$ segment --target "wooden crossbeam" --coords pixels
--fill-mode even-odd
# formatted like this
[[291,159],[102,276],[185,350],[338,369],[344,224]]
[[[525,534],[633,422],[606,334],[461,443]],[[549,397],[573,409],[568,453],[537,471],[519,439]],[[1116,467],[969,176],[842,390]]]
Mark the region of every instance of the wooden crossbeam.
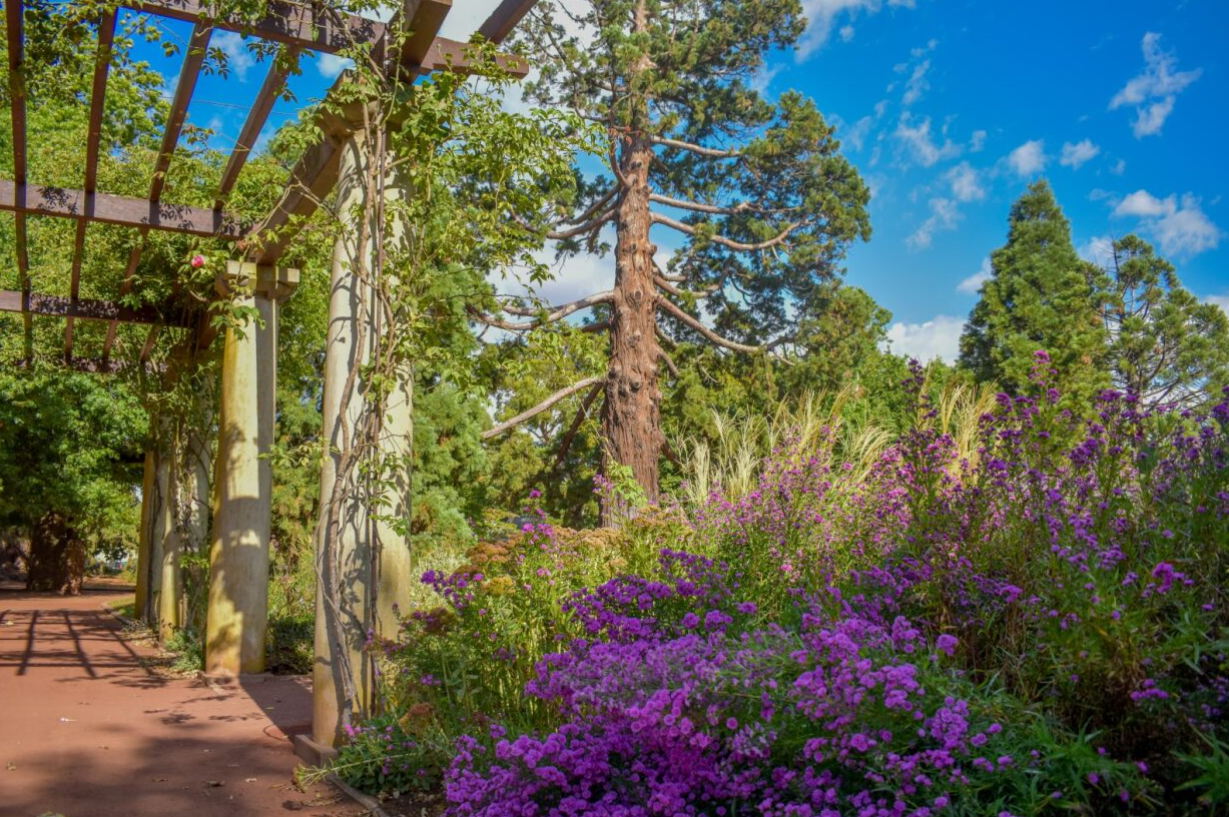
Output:
[[495,43],[500,43],[506,38],[520,21],[536,4],[537,0],[503,0],[476,32],[483,38]]
[[92,214],[88,208],[86,191],[35,185],[20,185],[8,180],[0,180],[0,209],[26,215],[39,215],[95,221],[146,230],[166,231],[233,241],[243,237],[245,231],[237,219],[226,213],[214,210],[102,193],[94,193]]
[[[102,120],[105,106],[105,91],[117,16],[116,8],[105,10],[98,23],[97,53],[91,92],[91,104],[87,135],[86,162],[84,186],[86,216],[91,215],[94,208],[101,137]],[[79,296],[80,278],[88,220],[84,218],[77,222],[72,260],[70,295],[75,299]],[[65,328],[65,358],[71,361],[73,354],[74,318],[68,317]]]
[[[165,188],[166,175],[174,155],[195,87],[205,58],[213,28],[203,15],[193,19],[194,26],[178,79],[154,172],[149,198],[150,204],[157,205]],[[130,291],[150,227],[142,228],[130,254],[121,288],[121,296],[127,295]],[[107,331],[103,355],[104,359],[108,359],[115,339],[117,324],[113,321]]]
[[48,295],[5,290],[0,292],[0,311],[52,317],[145,324],[154,324],[184,327],[193,325],[192,319],[181,310],[170,310],[166,313],[152,307],[130,307],[115,302]]
[[[26,98],[24,75],[24,7],[22,0],[5,0],[8,62],[8,76],[14,163],[14,183],[24,190],[27,179],[26,120],[25,104]],[[17,211],[15,218],[15,252],[21,290],[27,294],[30,289],[28,247],[25,213]],[[23,316],[25,356],[28,361],[32,355],[32,321],[28,314]]]
[[137,10],[194,23],[205,19],[219,28],[302,49],[334,54],[355,44],[376,43],[385,34],[386,24],[374,20],[283,0],[269,0],[265,17],[251,21],[212,18],[208,0],[136,0],[126,4]]
[[[269,116],[276,101],[284,88],[289,71],[280,65],[279,60],[275,59],[251,109],[221,177],[218,196],[215,202],[215,209],[221,209],[238,178]],[[298,50],[293,48],[287,58],[293,60]]]

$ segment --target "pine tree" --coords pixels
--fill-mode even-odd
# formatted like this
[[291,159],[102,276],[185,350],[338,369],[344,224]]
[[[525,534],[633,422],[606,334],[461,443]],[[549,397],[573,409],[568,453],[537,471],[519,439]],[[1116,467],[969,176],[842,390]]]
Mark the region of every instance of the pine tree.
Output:
[[1057,387],[1071,400],[1084,404],[1109,383],[1104,368],[1108,345],[1094,289],[1097,277],[1097,268],[1079,257],[1072,243],[1069,225],[1045,180],[1033,183],[1010,210],[1008,243],[991,254],[993,276],[985,283],[961,339],[961,364],[972,371],[979,381],[991,381],[1012,394],[1027,390],[1037,350],[1047,351],[1058,378]]
[[[664,444],[660,414],[659,365],[671,366],[658,337],[709,342],[728,352],[765,352],[778,348],[836,274],[848,243],[869,237],[868,192],[854,168],[838,153],[839,145],[813,101],[790,91],[772,105],[751,86],[768,50],[790,47],[806,27],[799,0],[697,0],[685,4],[650,0],[539,3],[522,37],[542,74],[528,92],[541,103],[568,107],[606,130],[611,144],[602,175],[589,181],[584,194],[565,213],[547,214],[548,233],[565,257],[585,251],[603,252],[602,227],[614,224],[614,289],[562,305],[502,303],[503,311],[535,318],[518,324],[480,315],[495,326],[531,330],[586,309],[596,310],[592,331],[609,331],[609,367],[601,381],[582,387],[604,392],[601,416],[606,471],[615,463],[631,473],[650,501],[659,498],[659,460]],[[686,244],[663,269],[655,259],[657,235],[676,234]],[[701,301],[711,322],[699,320]]]
[[1103,319],[1110,339],[1109,360],[1115,387],[1139,397],[1147,406],[1168,405],[1192,407],[1219,393],[1229,381],[1229,319],[1217,305],[1201,303],[1190,291],[1183,288],[1173,265],[1156,255],[1152,246],[1133,234],[1113,242],[1109,266],[1103,272],[1100,288]]

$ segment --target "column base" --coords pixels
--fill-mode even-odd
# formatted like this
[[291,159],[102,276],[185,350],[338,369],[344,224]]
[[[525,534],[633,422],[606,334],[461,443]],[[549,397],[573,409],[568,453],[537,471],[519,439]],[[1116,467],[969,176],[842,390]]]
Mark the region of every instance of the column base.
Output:
[[293,736],[294,753],[310,767],[322,767],[337,759],[339,754],[335,748],[326,746],[314,740],[309,734],[298,734]]

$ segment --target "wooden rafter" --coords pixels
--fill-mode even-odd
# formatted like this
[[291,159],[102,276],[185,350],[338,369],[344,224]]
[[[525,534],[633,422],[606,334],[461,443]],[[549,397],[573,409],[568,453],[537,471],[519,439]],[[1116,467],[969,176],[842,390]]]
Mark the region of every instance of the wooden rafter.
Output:
[[537,0],[503,0],[476,32],[483,38],[495,43],[500,43],[508,36],[520,21],[536,4]]
[[272,0],[267,5],[267,14],[258,20],[242,21],[211,17],[209,0],[138,0],[130,5],[135,9],[150,12],[157,15],[194,23],[204,20],[219,28],[298,48],[333,54],[356,44],[375,43],[384,35],[386,27],[384,23],[354,15],[319,9],[311,5]]
[[[194,26],[177,83],[155,167],[149,200],[156,207],[165,188],[166,176],[181,133],[213,30],[212,25],[199,15],[194,21]],[[127,295],[130,291],[150,227],[141,229],[130,255],[121,287],[121,296]],[[114,320],[108,328],[104,344],[103,359],[108,359],[116,336],[117,324]],[[221,211],[214,209],[215,215]]]
[[[104,12],[98,23],[97,53],[91,92],[91,104],[87,135],[86,162],[84,186],[84,217],[77,221],[73,253],[70,292],[71,299],[79,298],[81,268],[84,255],[84,245],[88,222],[94,211],[102,125],[105,103],[105,92],[117,15],[117,11],[113,8]],[[65,332],[65,358],[70,361],[73,356],[74,318],[70,316],[66,321]]]
[[102,193],[94,193],[92,215],[87,215],[87,196],[85,191],[36,185],[20,185],[8,180],[0,180],[0,209],[24,215],[49,216],[99,222],[137,228],[145,232],[152,230],[165,231],[234,241],[244,236],[244,230],[241,223],[229,214],[214,210]]
[[[261,263],[275,263],[293,237],[293,228],[312,214],[336,183],[340,154],[337,138],[330,136],[304,154],[293,171],[290,184],[275,209],[250,232],[222,210],[286,81],[286,71],[272,66],[224,170],[213,210],[161,202],[168,172],[207,51],[210,34],[215,27],[282,44],[293,51],[306,50],[332,54],[366,43],[389,70],[423,74],[440,69],[463,73],[470,70],[466,44],[436,36],[453,0],[407,0],[389,24],[297,2],[270,0],[264,17],[247,21],[213,18],[210,0],[137,0],[126,5],[136,10],[193,23],[194,27],[172,103],[147,200],[97,192],[97,174],[106,83],[117,11],[104,10],[98,24],[98,55],[92,89],[84,188],[77,190],[30,185],[27,176],[22,0],[5,0],[8,38],[9,76],[15,169],[13,181],[0,180],[0,209],[14,212],[21,293],[0,292],[0,311],[22,312],[26,330],[26,357],[32,356],[31,314],[66,317],[65,358],[72,363],[74,320],[93,319],[109,321],[101,368],[108,368],[119,322],[162,323],[165,318],[153,309],[135,309],[79,298],[86,229],[91,220],[135,228],[140,232],[127,263],[120,295],[130,294],[148,231],[159,230],[231,240],[254,236],[246,255]],[[31,293],[25,223],[28,214],[76,219],[77,229],[73,247],[70,297],[65,299]],[[533,5],[535,0],[504,0],[475,36],[499,43]],[[499,55],[499,64],[513,76],[524,77],[529,65],[517,56]],[[151,332],[140,358],[147,358],[158,331]],[[410,35],[393,50],[386,44],[403,32]]]
[[11,312],[52,317],[102,321],[117,321],[129,323],[187,326],[191,325],[190,319],[178,310],[161,311],[151,307],[129,307],[115,302],[80,298],[74,299],[66,297],[4,290],[0,292],[0,312]]
[[[215,209],[221,209],[238,178],[269,116],[276,101],[283,90],[288,76],[288,70],[280,64],[280,60],[275,60],[254,102],[222,174],[218,196],[215,202]],[[288,56],[291,60],[296,56],[296,48]]]

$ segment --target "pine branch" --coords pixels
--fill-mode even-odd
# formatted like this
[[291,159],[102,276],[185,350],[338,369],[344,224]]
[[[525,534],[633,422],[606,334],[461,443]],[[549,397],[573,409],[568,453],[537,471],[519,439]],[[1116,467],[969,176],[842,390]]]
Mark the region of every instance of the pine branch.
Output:
[[740,152],[721,149],[708,148],[703,146],[679,140],[662,137],[651,137],[652,144],[684,150],[703,156],[713,158],[736,158],[742,156]]
[[558,471],[566,456],[574,439],[582,425],[593,403],[604,387],[602,383],[597,383],[591,389],[584,399],[565,435],[561,441],[559,450],[551,470],[552,474]]
[[741,202],[733,207],[706,204],[652,193],[649,197],[649,201],[677,208],[716,215],[733,215],[753,209],[752,205],[746,202]]
[[[770,249],[783,243],[790,234],[802,226],[802,222],[794,222],[773,238],[762,242],[754,243],[745,243],[736,241],[720,235],[713,235],[708,237],[712,242],[736,251],[747,252],[760,251]],[[699,231],[694,227],[655,212],[651,216],[652,221],[677,230],[691,236],[696,236]]]
[[742,344],[723,337],[714,332],[666,298],[658,298],[659,306],[715,344],[736,351],[748,353],[756,353],[766,351],[767,347]]
[[596,376],[582,380],[556,392],[535,406],[484,432],[481,436],[484,441],[497,437],[530,419],[548,410],[563,399],[577,392],[600,383],[604,380],[604,376]]
[[683,297],[701,300],[709,297],[718,291],[721,287],[717,284],[712,284],[705,290],[700,292],[680,289],[672,284],[663,276],[659,274],[654,277],[655,284],[661,289],[666,292],[677,297]]
[[[554,322],[575,312],[603,303],[613,301],[614,293],[611,289],[590,295],[572,302],[558,306],[549,307],[549,311],[539,323],[546,322]],[[526,317],[534,317],[541,314],[543,310],[535,310],[509,305],[502,305],[502,310],[511,314]]]

